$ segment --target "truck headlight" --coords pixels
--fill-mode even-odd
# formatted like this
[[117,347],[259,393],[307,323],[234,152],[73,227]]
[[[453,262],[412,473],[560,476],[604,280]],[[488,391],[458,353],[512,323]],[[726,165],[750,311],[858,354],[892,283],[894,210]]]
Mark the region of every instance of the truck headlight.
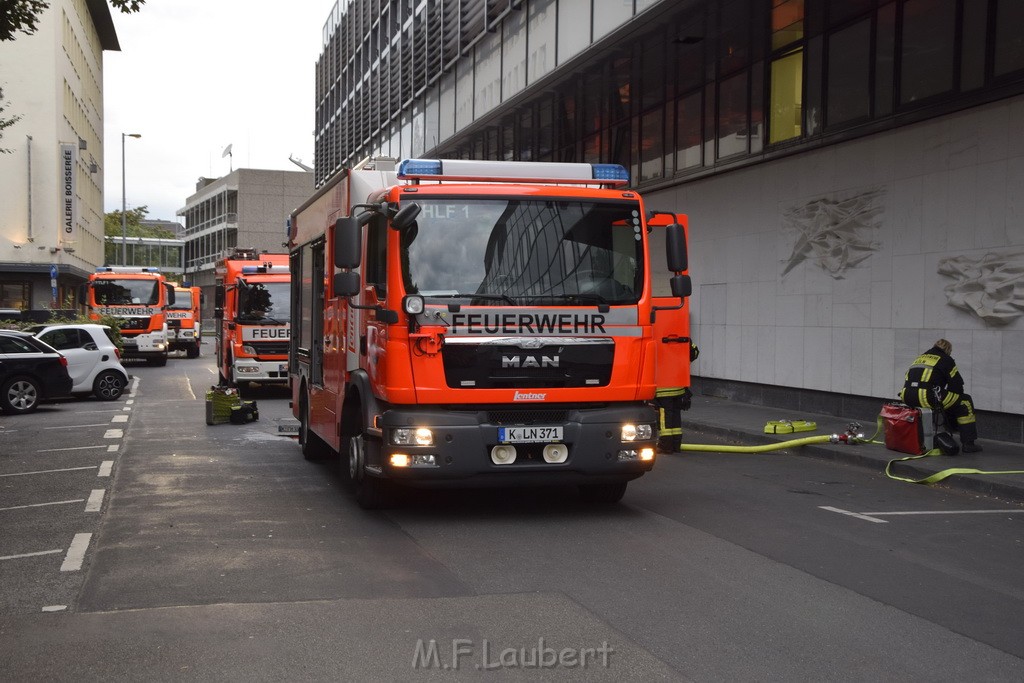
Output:
[[242,352],[248,355],[255,356],[258,354],[255,348],[249,345],[242,345]]
[[651,440],[653,432],[651,425],[645,424],[633,425],[635,424],[624,424],[621,429],[621,442],[629,442]]
[[392,431],[392,444],[397,445],[406,445],[429,446],[434,444],[432,430],[421,427],[419,428],[397,428]]
[[403,304],[403,308],[406,314],[411,315],[417,315],[423,312],[424,308],[424,297],[417,295],[409,295],[404,298]]

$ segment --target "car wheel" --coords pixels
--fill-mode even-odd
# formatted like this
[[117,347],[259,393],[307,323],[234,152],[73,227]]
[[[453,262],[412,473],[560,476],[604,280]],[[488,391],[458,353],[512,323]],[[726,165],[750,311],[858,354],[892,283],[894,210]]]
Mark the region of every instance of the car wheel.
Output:
[[111,401],[119,399],[123,393],[126,383],[124,376],[117,372],[112,370],[108,370],[100,373],[96,378],[93,385],[93,392],[101,400]]
[[26,376],[17,376],[10,379],[0,387],[0,410],[6,413],[17,414],[29,413],[37,409],[42,396],[42,392],[36,379]]

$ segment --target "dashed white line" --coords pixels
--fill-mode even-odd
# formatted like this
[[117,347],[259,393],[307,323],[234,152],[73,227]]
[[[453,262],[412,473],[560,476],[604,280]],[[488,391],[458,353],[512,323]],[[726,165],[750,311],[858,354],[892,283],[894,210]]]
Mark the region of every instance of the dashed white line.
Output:
[[65,557],[64,561],[61,567],[60,571],[77,571],[81,569],[92,535],[91,533],[80,533],[75,535]]
[[120,423],[127,422],[130,416],[122,414],[118,414],[113,416],[111,420],[112,423]]
[[109,453],[113,453],[118,451],[120,446],[116,444],[112,444],[107,446],[107,452]]
[[113,461],[103,461],[100,466],[97,475],[99,477],[108,477],[111,475],[112,467],[114,463]]
[[18,554],[16,555],[0,556],[0,561],[40,556],[54,554],[58,554],[64,551],[61,549],[54,550],[42,551],[37,552]]
[[0,511],[4,511],[49,506],[71,504],[83,502],[86,499],[76,499],[70,500],[24,505],[0,508]]
[[103,438],[108,439],[123,438],[124,434],[124,429],[108,429],[104,434]]
[[63,611],[67,609],[67,605],[52,605],[48,606],[44,606],[42,609],[42,612],[58,612]]
[[51,473],[55,473],[84,470],[95,469],[95,466],[82,466],[84,467],[79,467],[59,469],[39,471],[21,472],[14,473],[0,474],[0,478],[9,477]]
[[92,490],[84,511],[87,512],[96,512],[100,511],[105,493],[105,489],[95,489]]

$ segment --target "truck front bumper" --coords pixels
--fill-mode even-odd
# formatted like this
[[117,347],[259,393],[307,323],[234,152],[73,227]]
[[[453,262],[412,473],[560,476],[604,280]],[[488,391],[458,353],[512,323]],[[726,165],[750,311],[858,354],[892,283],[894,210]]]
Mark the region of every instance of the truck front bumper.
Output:
[[[517,410],[494,406],[478,410],[457,410],[401,408],[386,410],[381,417],[382,441],[379,453],[367,452],[368,472],[413,486],[488,486],[609,483],[632,480],[651,470],[654,465],[657,437],[657,412],[649,406],[638,403],[594,408],[584,407],[561,409],[556,405],[545,406],[543,410]],[[561,439],[524,442],[501,442],[499,429],[527,425],[543,427],[561,427]],[[433,434],[431,445],[403,445],[394,443],[395,430],[425,428]],[[650,436],[641,440],[623,441],[622,434],[625,425],[648,425]],[[504,464],[498,464],[494,449],[504,447]],[[407,466],[396,465],[396,456],[406,456]],[[508,462],[509,448],[514,450],[514,458]]]
[[253,382],[266,384],[273,383],[286,383],[288,379],[288,365],[287,360],[264,361],[245,358],[236,358],[233,367],[234,379],[235,383]]
[[127,335],[122,331],[122,355],[129,358],[139,358],[166,357],[169,349],[168,339],[162,334],[156,334],[150,333],[132,336]]

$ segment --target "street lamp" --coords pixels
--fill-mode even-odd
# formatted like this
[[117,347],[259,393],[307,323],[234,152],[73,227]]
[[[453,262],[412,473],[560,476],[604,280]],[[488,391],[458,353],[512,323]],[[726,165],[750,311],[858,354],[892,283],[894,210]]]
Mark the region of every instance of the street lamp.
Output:
[[122,133],[122,215],[121,219],[122,223],[122,265],[127,266],[127,232],[126,209],[126,184],[125,161],[125,137],[141,138],[141,134],[135,133]]

